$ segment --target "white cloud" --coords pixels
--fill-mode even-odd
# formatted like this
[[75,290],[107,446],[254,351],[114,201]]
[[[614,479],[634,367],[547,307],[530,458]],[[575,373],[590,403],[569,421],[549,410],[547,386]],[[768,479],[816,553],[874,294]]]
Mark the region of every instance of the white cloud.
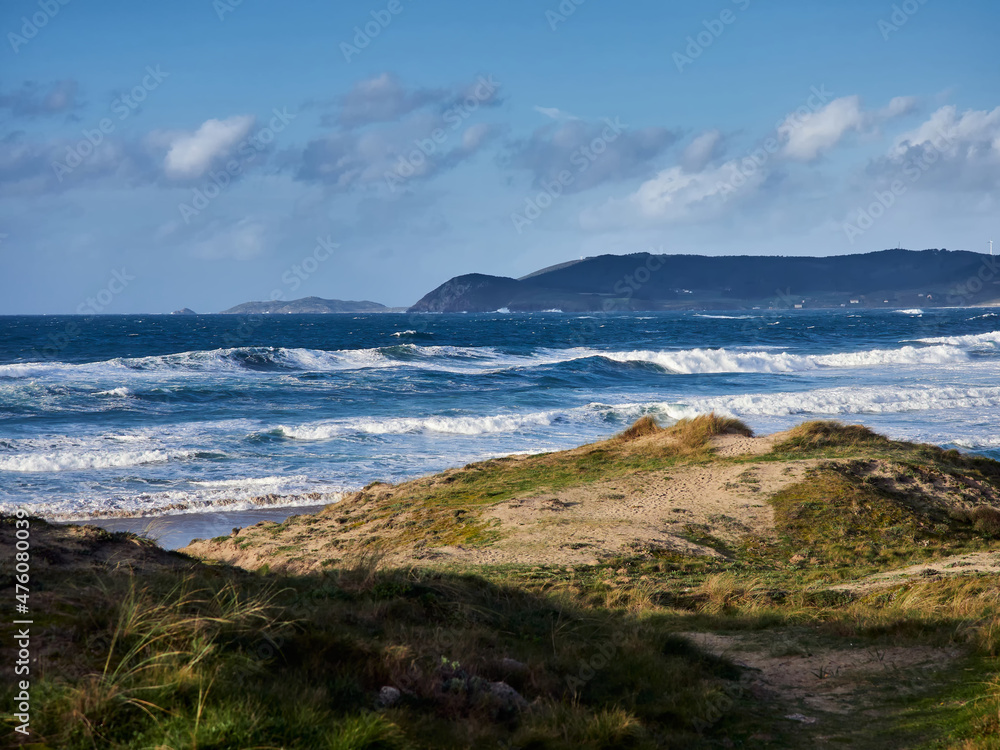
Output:
[[[754,211],[785,209],[785,201],[794,201],[810,184],[810,170],[794,169],[789,161],[812,162],[835,147],[851,132],[874,134],[884,122],[910,114],[918,102],[913,97],[896,97],[880,110],[865,110],[859,96],[847,96],[832,100],[812,112],[807,108],[788,116],[778,125],[776,146],[763,147],[770,139],[758,141],[757,146],[723,163],[719,162],[726,139],[718,129],[700,133],[685,147],[676,165],[663,170],[623,198],[614,198],[581,214],[581,222],[588,230],[637,225],[651,226],[719,220],[747,210],[752,203]],[[826,185],[822,188],[829,198],[833,189]]]
[[197,178],[204,174],[215,160],[229,152],[235,145],[245,138],[254,124],[255,118],[250,115],[240,115],[223,120],[211,119],[202,124],[195,132],[175,135],[170,139],[168,151],[164,160],[164,170],[170,178],[185,179]]
[[916,109],[918,102],[917,97],[905,96],[899,96],[892,99],[886,107],[879,111],[878,115],[879,119],[890,119],[908,114]]
[[915,129],[899,136],[894,145],[893,154],[901,154],[911,148],[930,143],[937,144],[945,140],[951,144],[946,150],[953,155],[968,158],[996,156],[1000,154],[1000,106],[991,111],[981,110],[969,110],[959,115],[955,107],[950,105],[936,110],[928,120]]
[[722,144],[723,138],[721,131],[717,130],[710,130],[699,135],[685,148],[681,158],[681,162],[685,169],[693,172],[700,171],[715,158]]
[[865,123],[865,116],[861,108],[860,97],[855,95],[834,100],[818,111],[803,115],[791,115],[777,130],[785,141],[783,155],[789,158],[802,161],[811,161],[838,144],[845,134],[850,130],[860,131]]
[[888,178],[908,178],[915,183],[918,176],[921,189],[944,188],[994,192],[1000,185],[1000,106],[992,110],[968,110],[960,114],[954,106],[949,105],[940,108],[916,128],[897,137],[888,154],[870,165],[868,172]]
[[585,212],[580,219],[586,228],[630,225],[636,222],[658,224],[710,219],[721,214],[724,206],[729,200],[745,198],[754,194],[767,177],[767,171],[762,168],[749,172],[742,168],[738,160],[732,160],[716,167],[690,173],[680,166],[668,168],[643,183],[635,192],[623,199],[611,199],[598,208]]
[[864,133],[875,131],[879,125],[889,120],[904,116],[914,110],[917,104],[917,98],[900,96],[893,98],[886,107],[876,111],[865,111],[858,95],[837,98],[817,111],[805,114],[793,113],[779,126],[778,131],[784,145],[781,153],[786,158],[806,162],[814,161],[839,144],[848,132]]

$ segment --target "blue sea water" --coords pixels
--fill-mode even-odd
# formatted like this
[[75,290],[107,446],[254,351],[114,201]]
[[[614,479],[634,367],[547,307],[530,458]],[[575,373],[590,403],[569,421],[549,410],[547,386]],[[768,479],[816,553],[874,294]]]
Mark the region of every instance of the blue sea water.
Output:
[[0,317],[0,511],[22,504],[54,520],[219,511],[326,503],[373,480],[394,481],[497,455],[562,449],[611,435],[644,414],[652,414],[665,422],[713,410],[742,418],[758,432],[776,431],[807,419],[829,417],[866,424],[894,437],[926,441],[1000,457],[1000,316],[987,308],[884,311],[842,310],[727,313],[417,315]]

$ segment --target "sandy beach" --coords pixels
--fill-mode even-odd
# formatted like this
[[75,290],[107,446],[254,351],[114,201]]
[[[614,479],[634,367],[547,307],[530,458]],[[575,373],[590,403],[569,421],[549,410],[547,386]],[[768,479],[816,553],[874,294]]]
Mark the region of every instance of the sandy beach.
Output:
[[84,521],[58,522],[64,525],[90,524],[114,532],[128,532],[152,539],[160,546],[169,550],[179,549],[188,545],[194,539],[207,539],[230,534],[233,528],[240,528],[266,521],[280,523],[293,515],[315,513],[323,509],[324,505],[296,507],[283,506],[279,508],[225,512],[204,512],[120,518],[103,518]]

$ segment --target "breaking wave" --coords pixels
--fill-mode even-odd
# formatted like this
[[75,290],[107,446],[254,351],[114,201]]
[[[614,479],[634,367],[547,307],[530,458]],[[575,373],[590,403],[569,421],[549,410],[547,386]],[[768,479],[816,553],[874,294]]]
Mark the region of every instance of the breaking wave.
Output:
[[115,452],[99,451],[87,452],[65,451],[25,454],[0,458],[0,472],[37,473],[119,468],[167,462],[173,460],[182,460],[198,456],[196,451],[145,450]]
[[[0,365],[0,379],[120,379],[124,376],[141,377],[148,372],[158,377],[174,373],[230,376],[260,373],[331,372],[371,368],[406,367],[447,372],[472,373],[544,366],[597,357],[620,363],[650,363],[676,374],[739,372],[775,373],[818,370],[822,368],[873,367],[900,364],[912,365],[957,363],[967,360],[966,350],[1000,343],[1000,331],[986,334],[921,339],[910,342],[928,345],[815,355],[768,351],[766,346],[757,350],[704,348],[673,350],[610,351],[584,347],[538,349],[529,353],[510,353],[491,347],[424,346],[403,343],[389,347],[329,351],[309,349],[265,348],[220,349],[140,358],[122,358],[86,364],[54,363],[24,363]],[[128,397],[132,393],[124,386],[96,393],[95,395]]]
[[915,341],[920,343],[944,345],[955,347],[962,347],[968,349],[980,349],[984,347],[993,347],[1000,343],[1000,331],[989,332],[989,333],[965,335],[936,337],[916,339]]

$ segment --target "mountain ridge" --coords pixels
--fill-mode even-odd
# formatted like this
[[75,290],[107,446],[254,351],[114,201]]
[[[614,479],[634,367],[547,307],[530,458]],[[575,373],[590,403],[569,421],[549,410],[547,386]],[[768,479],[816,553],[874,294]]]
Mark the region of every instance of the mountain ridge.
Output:
[[550,266],[517,279],[474,273],[453,277],[420,299],[409,312],[490,312],[502,309],[525,312],[558,309],[566,312],[707,309],[742,309],[752,307],[882,307],[888,305],[926,306],[1000,304],[1000,271],[993,256],[965,251],[892,249],[860,254],[833,256],[707,256],[691,254],[656,254],[600,255]]

